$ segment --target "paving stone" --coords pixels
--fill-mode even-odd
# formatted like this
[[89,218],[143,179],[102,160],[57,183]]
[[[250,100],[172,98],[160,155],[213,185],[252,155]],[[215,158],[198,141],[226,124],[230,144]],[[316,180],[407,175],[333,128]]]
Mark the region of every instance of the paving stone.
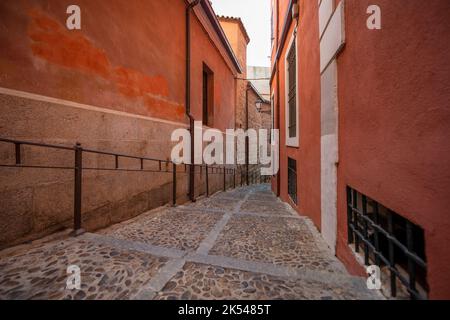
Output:
[[218,195],[217,197],[214,197],[203,199],[192,204],[190,206],[194,208],[202,208],[206,209],[210,208],[218,210],[227,211],[234,211],[236,204],[239,200],[240,199],[236,199],[222,198]]
[[253,195],[253,200],[249,199],[243,203],[240,209],[241,212],[249,212],[266,214],[279,215],[292,215],[288,209],[284,203],[275,199],[270,201],[258,199],[258,200],[255,199],[261,197],[257,195]]
[[283,299],[295,300],[306,299],[312,299],[316,300],[325,299],[341,300],[346,299],[373,299],[378,298],[367,291],[362,291],[350,281],[336,285],[329,285],[324,282],[320,282],[311,280],[296,279],[294,280],[257,273],[225,268],[216,267],[203,264],[191,263],[186,263],[180,275],[173,279],[169,282],[170,286],[167,286],[154,297],[158,300],[179,299],[190,299],[201,300],[205,299],[224,300],[260,300]]
[[101,233],[115,238],[134,241],[148,244],[183,250],[195,250],[210,231],[221,218],[221,214],[205,214],[201,212],[189,211],[184,211],[168,208],[153,215],[150,214],[138,217],[131,222],[127,222],[102,231]]
[[335,259],[331,257],[331,253],[320,249],[317,245],[314,237],[309,227],[303,219],[295,219],[272,217],[258,217],[252,216],[240,215],[232,217],[218,238],[214,246],[210,251],[211,255],[223,256],[250,261],[256,261],[297,268],[302,268],[306,267],[317,270],[325,270],[331,272],[336,272]]
[[[366,288],[364,279],[350,276],[329,250],[310,220],[299,216],[274,196],[268,184],[247,186],[215,195],[178,208],[164,207],[92,234],[61,240],[50,240],[44,243],[18,248],[8,253],[0,252],[0,299],[191,299],[370,299],[381,297]],[[66,290],[67,266],[77,264],[81,269],[81,290]]]
[[[167,258],[160,258],[138,252],[130,251],[123,252],[109,246],[94,244],[80,237],[43,245],[21,252],[17,252],[11,256],[5,256],[0,259],[0,299],[64,299],[73,300],[96,299],[128,299],[133,295],[167,262]],[[66,283],[68,278],[67,269],[71,265],[77,265],[81,272],[81,290],[66,290]]]
[[237,201],[242,199],[248,194],[249,190],[250,189],[242,188],[238,188],[238,189],[225,192],[218,193],[218,194],[214,196],[215,198],[220,199],[224,198],[227,199],[233,199],[237,200]]

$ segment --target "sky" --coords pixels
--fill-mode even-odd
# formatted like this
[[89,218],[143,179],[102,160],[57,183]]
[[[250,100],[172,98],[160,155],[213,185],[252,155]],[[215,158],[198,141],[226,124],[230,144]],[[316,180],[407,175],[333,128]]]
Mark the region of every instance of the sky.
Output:
[[212,0],[212,4],[216,14],[221,15],[237,17],[240,17],[251,39],[248,47],[247,58],[247,64],[250,66],[262,66],[269,67],[270,65],[270,20],[270,0]]

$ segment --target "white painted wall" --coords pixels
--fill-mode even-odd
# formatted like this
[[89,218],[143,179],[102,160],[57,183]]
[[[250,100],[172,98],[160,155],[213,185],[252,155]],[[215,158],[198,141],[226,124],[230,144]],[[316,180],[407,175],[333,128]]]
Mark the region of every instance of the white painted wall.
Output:
[[337,92],[338,84],[336,56],[342,48],[345,42],[344,4],[344,0],[340,3],[333,13],[334,0],[321,0],[319,7],[320,54],[321,86],[321,224],[322,234],[329,247],[335,252],[337,233],[337,164],[339,160],[338,139],[338,99]]
[[338,161],[338,147],[337,120],[338,114],[337,91],[337,68],[336,61],[333,60],[321,77],[321,212],[322,216],[321,221],[321,228],[324,239],[334,252],[336,243],[337,225],[337,169],[336,165]]

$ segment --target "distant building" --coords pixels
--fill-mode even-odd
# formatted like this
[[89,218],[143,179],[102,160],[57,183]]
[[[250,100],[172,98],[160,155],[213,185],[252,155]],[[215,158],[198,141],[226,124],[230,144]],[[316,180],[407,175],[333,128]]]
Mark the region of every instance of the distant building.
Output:
[[[268,69],[270,68],[251,67],[247,67],[247,47],[250,39],[241,18],[225,16],[218,16],[219,20],[240,64],[247,72],[242,73],[237,80],[236,87],[235,129],[250,129],[271,129],[271,116],[269,96],[267,93],[270,89],[269,80],[270,75]],[[249,169],[251,177],[258,176],[259,166],[251,166]],[[261,80],[253,80],[257,74],[261,74]],[[263,90],[264,94],[259,90]]]
[[247,77],[252,84],[265,100],[270,101],[270,81],[271,71],[270,67],[251,66],[247,66]]

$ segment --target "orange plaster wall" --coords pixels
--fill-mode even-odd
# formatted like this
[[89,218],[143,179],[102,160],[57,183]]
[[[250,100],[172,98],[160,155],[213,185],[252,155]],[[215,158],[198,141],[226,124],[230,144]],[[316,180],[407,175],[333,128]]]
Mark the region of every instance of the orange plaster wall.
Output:
[[[200,121],[202,118],[202,81],[203,63],[205,63],[214,74],[214,119],[213,123],[215,127],[223,131],[227,129],[234,129],[236,87],[235,89],[235,76],[228,67],[223,58],[215,48],[210,40],[206,35],[205,29],[198,23],[192,23],[192,39],[196,39],[192,46],[192,62],[191,66],[192,84],[192,99],[191,106],[194,117]],[[192,21],[198,21],[196,17],[192,14]]]
[[[95,1],[81,0],[77,2],[81,9],[81,30],[67,30],[66,25],[66,8],[73,3],[67,0],[58,1],[40,0],[29,1],[21,0],[9,0],[0,2],[0,45],[2,52],[0,56],[0,87],[30,92],[116,110],[181,122],[185,122],[185,1],[175,1],[101,0]],[[218,80],[215,93],[218,117],[227,124],[232,122],[232,115],[227,108],[234,108],[234,104],[229,102],[229,97],[234,95],[233,74],[205,32],[193,14],[193,90],[192,94],[194,110],[201,99],[201,90],[195,82],[202,82],[198,67],[204,59],[209,59]]]

